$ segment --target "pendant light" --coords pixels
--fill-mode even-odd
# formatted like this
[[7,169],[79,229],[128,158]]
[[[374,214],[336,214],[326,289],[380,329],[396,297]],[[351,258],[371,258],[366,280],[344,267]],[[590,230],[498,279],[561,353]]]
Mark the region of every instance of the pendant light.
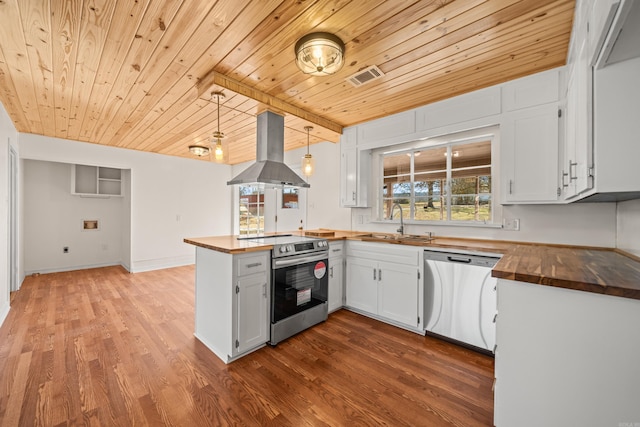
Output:
[[304,128],[307,132],[307,153],[303,156],[302,161],[302,171],[303,175],[307,177],[311,176],[314,172],[314,160],[312,156],[309,152],[309,144],[310,144],[309,140],[310,136],[309,134],[312,129],[313,131],[313,126],[305,126]]
[[190,145],[188,148],[191,153],[199,157],[202,157],[210,154],[211,150],[210,146],[215,142],[214,153],[215,159],[219,161],[223,160],[224,156],[224,153],[221,141],[225,136],[219,129],[220,127],[220,99],[226,98],[222,92],[212,92],[211,96],[217,98],[217,131],[214,132],[208,146],[198,144]]
[[223,160],[224,154],[223,147],[222,149],[221,139],[225,137],[224,133],[220,132],[220,99],[226,98],[222,92],[213,92],[212,97],[217,97],[217,131],[214,132],[211,143],[213,143],[213,139],[216,139],[214,153],[215,159],[219,161]]
[[344,54],[345,46],[340,38],[330,33],[322,32],[317,32],[306,35],[297,41],[295,46],[296,64],[303,73],[319,76],[330,75],[335,73],[342,68],[344,61]]

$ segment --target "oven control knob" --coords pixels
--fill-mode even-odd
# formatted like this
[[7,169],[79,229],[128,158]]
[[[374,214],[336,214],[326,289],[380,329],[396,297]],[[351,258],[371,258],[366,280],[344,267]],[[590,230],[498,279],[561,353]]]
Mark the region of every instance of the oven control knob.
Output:
[[289,252],[293,251],[293,247],[292,245],[288,245],[287,248],[287,252]]
[[286,248],[285,246],[281,246],[279,249],[280,253],[282,253],[286,252]]

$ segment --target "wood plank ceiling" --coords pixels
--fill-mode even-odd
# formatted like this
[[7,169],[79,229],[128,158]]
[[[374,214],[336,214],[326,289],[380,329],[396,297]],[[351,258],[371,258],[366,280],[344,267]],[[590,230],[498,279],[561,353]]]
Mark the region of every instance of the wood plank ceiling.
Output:
[[[194,143],[207,144],[214,130],[224,131],[225,163],[234,164],[255,159],[255,116],[267,106],[285,113],[285,151],[306,145],[305,125],[314,126],[310,142],[338,141],[342,128],[565,64],[576,0],[296,0],[1,0],[0,5],[0,99],[19,132],[30,133],[191,158],[187,146]],[[329,31],[346,42],[345,67],[332,77],[312,77],[299,72],[294,60],[294,45],[299,38],[314,31]],[[386,76],[356,88],[344,79],[370,65],[377,65]],[[217,106],[210,92],[222,90],[225,95],[217,124]]]

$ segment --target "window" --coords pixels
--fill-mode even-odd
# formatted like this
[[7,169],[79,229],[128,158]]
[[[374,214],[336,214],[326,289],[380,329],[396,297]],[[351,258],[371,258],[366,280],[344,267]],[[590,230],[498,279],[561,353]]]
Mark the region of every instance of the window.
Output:
[[264,186],[239,186],[239,235],[254,234],[264,233]]
[[471,140],[446,142],[432,147],[410,148],[400,152],[382,154],[382,175],[380,216],[388,220],[393,204],[399,204],[405,219],[417,221],[439,221],[473,223],[491,223],[493,216],[492,178],[492,135]]

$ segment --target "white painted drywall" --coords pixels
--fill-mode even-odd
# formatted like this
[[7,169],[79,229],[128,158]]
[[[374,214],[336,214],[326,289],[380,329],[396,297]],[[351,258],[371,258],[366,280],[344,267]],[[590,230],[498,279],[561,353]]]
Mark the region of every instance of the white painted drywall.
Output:
[[8,173],[9,169],[9,148],[10,144],[17,152],[17,132],[11,120],[1,103],[0,106],[0,326],[9,312],[9,252],[9,217],[9,177]]
[[[351,214],[350,209],[340,207],[339,193],[340,183],[340,144],[328,142],[323,142],[311,145],[309,150],[315,161],[315,173],[306,180],[311,185],[307,192],[307,211],[304,229],[330,228],[341,230],[350,230]],[[297,165],[297,170],[300,170],[303,155],[306,154],[306,147],[285,152],[285,162],[292,165]]]
[[622,250],[640,257],[640,200],[632,200],[617,203],[617,240],[616,247]]
[[188,264],[195,262],[195,248],[183,242],[183,238],[230,234],[231,191],[225,182],[231,178],[230,167],[209,162],[175,157],[29,134],[20,134],[20,157],[26,159],[105,166],[131,170],[131,191],[130,224],[131,236],[130,271],[135,272]]
[[[72,164],[32,160],[25,160],[23,164],[24,179],[23,188],[24,258],[25,274],[55,272],[121,264],[122,260],[123,221],[123,197],[97,198],[72,195],[70,189]],[[83,230],[82,220],[98,220],[98,230]],[[63,247],[69,247],[69,253],[63,253]]]
[[[520,220],[520,231],[508,231],[497,227],[428,225],[412,223],[405,224],[405,234],[422,234],[432,231],[436,236],[459,237],[516,241],[608,247],[615,248],[616,230],[616,203],[585,203],[583,204],[557,205],[523,205],[503,206],[503,218],[516,218]],[[369,208],[353,209],[353,229],[358,230],[394,233],[398,225],[396,220],[392,223],[375,222],[367,223],[367,220],[374,217],[373,209]]]

